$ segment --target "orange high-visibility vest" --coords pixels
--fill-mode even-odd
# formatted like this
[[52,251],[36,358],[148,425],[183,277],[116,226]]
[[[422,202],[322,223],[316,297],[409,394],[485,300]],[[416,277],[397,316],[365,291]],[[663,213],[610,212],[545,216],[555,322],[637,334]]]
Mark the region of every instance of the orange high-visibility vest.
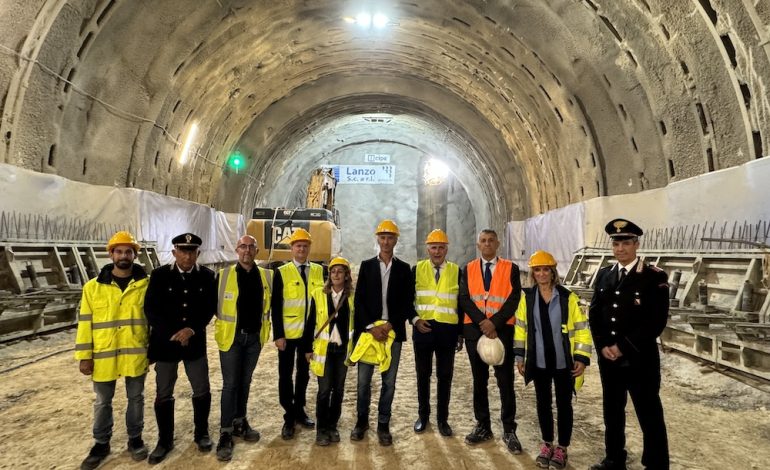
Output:
[[[469,294],[472,300],[482,313],[483,312],[489,318],[499,311],[513,290],[510,280],[513,264],[509,259],[498,258],[493,274],[489,291],[485,291],[484,286],[482,270],[482,259],[477,259],[467,265],[467,275]],[[464,319],[464,324],[469,324],[473,322],[470,317],[466,315]],[[506,321],[508,325],[514,325],[515,321],[515,316]]]

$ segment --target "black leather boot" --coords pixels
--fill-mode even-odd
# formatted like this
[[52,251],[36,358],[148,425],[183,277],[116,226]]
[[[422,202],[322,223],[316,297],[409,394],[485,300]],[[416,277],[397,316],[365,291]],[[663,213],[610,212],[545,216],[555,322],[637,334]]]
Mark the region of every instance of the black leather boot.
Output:
[[156,447],[149,456],[148,463],[153,465],[163,461],[174,446],[174,398],[160,403],[155,403],[154,407],[155,411],[158,428],[158,443]]
[[208,432],[208,421],[211,404],[211,393],[205,393],[207,394],[192,398],[194,415],[194,440],[200,452],[207,452],[211,451],[213,444]]

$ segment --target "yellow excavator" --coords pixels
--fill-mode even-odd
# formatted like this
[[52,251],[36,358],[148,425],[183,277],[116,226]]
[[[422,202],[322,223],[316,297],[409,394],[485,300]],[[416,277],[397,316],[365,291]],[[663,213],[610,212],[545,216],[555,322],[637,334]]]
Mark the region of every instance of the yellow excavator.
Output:
[[311,233],[312,245],[309,260],[326,265],[332,258],[340,253],[340,239],[339,216],[334,206],[334,200],[336,181],[331,169],[321,168],[314,171],[308,186],[306,206],[301,208],[254,208],[251,220],[247,223],[247,233],[256,239],[260,249],[256,257],[257,261],[272,267],[274,263],[279,264],[292,259],[289,242],[292,233],[300,227]]

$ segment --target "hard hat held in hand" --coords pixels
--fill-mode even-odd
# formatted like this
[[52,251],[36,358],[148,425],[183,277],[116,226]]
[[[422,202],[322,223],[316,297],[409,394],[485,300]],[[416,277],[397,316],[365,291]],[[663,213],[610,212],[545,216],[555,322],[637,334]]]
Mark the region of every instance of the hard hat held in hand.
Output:
[[448,244],[449,242],[448,238],[446,234],[443,230],[439,229],[433,229],[428,235],[425,242],[427,244]]
[[375,231],[376,235],[388,233],[398,236],[400,235],[399,229],[395,222],[389,219],[385,219],[380,222],[377,227]]
[[111,252],[114,247],[120,245],[128,245],[132,247],[137,255],[141,248],[135,238],[130,232],[126,231],[118,231],[111,237],[108,243],[107,248],[108,252]]
[[492,339],[482,335],[477,344],[477,353],[482,360],[489,365],[498,366],[504,362],[505,356],[505,351],[503,343],[499,338]]

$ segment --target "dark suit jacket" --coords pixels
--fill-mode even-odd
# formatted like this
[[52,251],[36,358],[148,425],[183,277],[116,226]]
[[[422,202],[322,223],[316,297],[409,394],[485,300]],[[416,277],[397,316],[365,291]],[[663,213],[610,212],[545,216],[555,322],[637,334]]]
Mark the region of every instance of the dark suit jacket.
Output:
[[[395,340],[400,342],[406,340],[406,333],[405,322],[417,314],[414,308],[415,283],[410,265],[394,257],[392,263],[388,284],[387,301],[389,320],[396,335]],[[375,257],[362,262],[359,271],[354,300],[355,312],[354,318],[356,340],[359,335],[366,330],[366,326],[382,318],[382,287],[379,258]]]
[[[161,361],[170,362],[196,359],[206,354],[206,326],[216,312],[218,299],[214,271],[201,265],[184,279],[174,263],[154,269],[151,274],[144,305],[146,315],[150,328],[150,341],[148,355],[151,362]],[[168,339],[184,327],[190,327],[195,333],[189,340],[188,346],[184,347],[178,342]]]
[[[461,311],[473,321],[469,324],[464,324],[463,329],[463,336],[469,340],[478,340],[482,334],[478,324],[488,317],[481,311],[471,299],[469,293],[467,272],[469,266],[473,263],[481,263],[481,258],[477,258],[469,263],[462,271],[460,277],[458,303]],[[506,329],[513,329],[510,325],[506,327],[506,322],[515,315],[520,299],[522,293],[519,269],[517,265],[513,263],[510,280],[513,290],[499,311],[490,318],[494,325],[498,334],[503,336],[503,341],[507,341],[508,336],[512,337],[512,332]],[[498,271],[496,269],[493,278],[497,275]]]

